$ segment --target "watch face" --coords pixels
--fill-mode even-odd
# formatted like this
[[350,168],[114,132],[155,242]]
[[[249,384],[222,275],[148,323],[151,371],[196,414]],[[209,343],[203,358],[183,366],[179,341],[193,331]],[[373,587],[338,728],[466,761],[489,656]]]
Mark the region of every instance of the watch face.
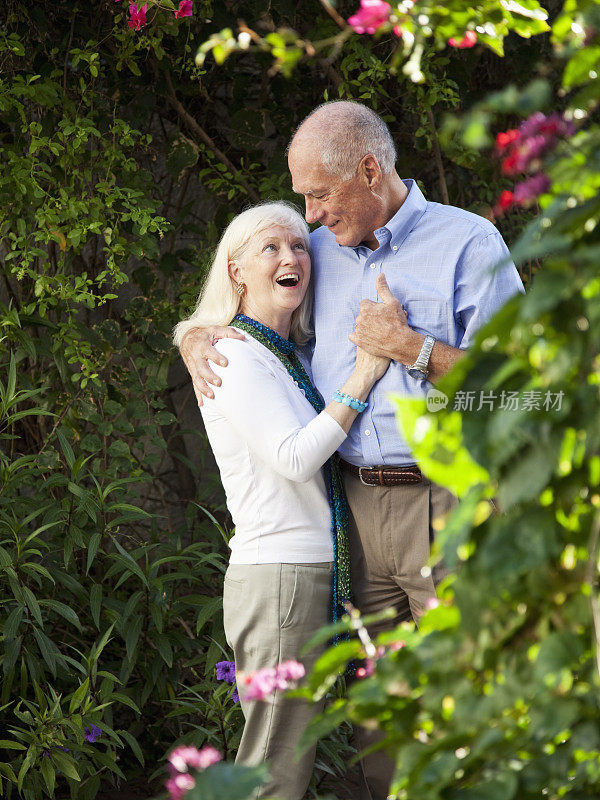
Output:
[[409,368],[407,371],[410,376],[418,380],[424,380],[427,376],[428,373],[424,371],[417,368]]

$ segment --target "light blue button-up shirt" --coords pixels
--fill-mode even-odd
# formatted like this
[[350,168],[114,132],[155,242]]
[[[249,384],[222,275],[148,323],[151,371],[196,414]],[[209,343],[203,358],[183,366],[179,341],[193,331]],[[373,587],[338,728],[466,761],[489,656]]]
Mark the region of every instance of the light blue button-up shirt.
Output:
[[[405,180],[409,194],[399,210],[385,226],[375,231],[379,246],[374,252],[365,246],[351,247],[338,245],[329,229],[323,226],[312,233],[315,304],[314,310],[315,342],[311,366],[315,384],[327,403],[348,378],[355,365],[355,347],[347,338],[353,330],[361,299],[381,302],[375,288],[377,274],[384,272],[391,291],[407,310],[409,327],[423,334],[429,334],[454,347],[464,349],[471,345],[479,328],[512,296],[524,288],[501,235],[487,219],[458,208],[426,201],[415,181]],[[424,396],[431,384],[411,377],[401,363],[393,362],[369,395],[367,410],[358,416],[339,452],[344,459],[356,465],[400,465],[414,463],[409,447],[397,427],[392,406],[386,396],[390,391],[407,396]]]

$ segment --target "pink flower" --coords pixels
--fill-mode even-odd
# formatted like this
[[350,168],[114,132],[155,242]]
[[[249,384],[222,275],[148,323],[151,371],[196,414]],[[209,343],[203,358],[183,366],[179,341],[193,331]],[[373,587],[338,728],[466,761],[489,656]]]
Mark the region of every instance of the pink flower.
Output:
[[395,652],[399,650],[404,648],[406,646],[406,642],[403,640],[396,640],[398,641],[391,642],[389,646],[389,648],[391,652]]
[[302,664],[294,660],[288,660],[280,664],[277,669],[278,677],[290,681],[297,681],[304,677],[305,673],[305,669]]
[[305,673],[304,666],[299,662],[292,660],[288,660],[275,667],[265,667],[247,675],[238,677],[238,686],[244,700],[264,700],[276,690],[286,690],[294,687],[297,680],[303,677]]
[[138,10],[136,3],[130,3],[129,6],[130,19],[128,21],[128,26],[134,30],[139,30],[146,25],[147,21],[146,17],[147,7],[147,2]]
[[238,677],[238,688],[244,700],[250,701],[255,700],[263,700],[275,690],[276,686],[276,673],[274,668],[262,668],[248,675]]
[[165,781],[165,787],[170,795],[171,800],[182,800],[188,790],[194,788],[195,782],[192,776],[188,774],[178,774]]
[[477,34],[473,31],[466,31],[462,39],[458,40],[454,38],[450,38],[447,43],[452,47],[459,49],[466,49],[474,47],[477,41]]
[[440,600],[436,597],[431,597],[426,601],[425,605],[425,609],[426,611],[431,610],[437,608],[440,604]]
[[356,670],[356,678],[361,679],[371,676],[375,669],[375,661],[372,659],[366,659],[364,663],[365,667],[361,667]]
[[355,14],[348,19],[348,23],[356,32],[360,34],[364,33],[373,34],[386,23],[391,12],[391,6],[382,0],[360,0],[360,7],[356,14]]
[[183,745],[176,748],[172,751],[168,758],[170,769],[173,775],[188,772],[189,768],[198,769],[204,769],[221,760],[222,756],[216,749],[210,746],[206,746],[199,750],[196,747]]
[[179,18],[192,16],[193,12],[193,4],[192,0],[181,0],[179,4],[178,8],[174,13],[175,17]]
[[393,33],[396,37],[401,38],[402,36],[402,29],[400,25],[395,25],[393,28]]

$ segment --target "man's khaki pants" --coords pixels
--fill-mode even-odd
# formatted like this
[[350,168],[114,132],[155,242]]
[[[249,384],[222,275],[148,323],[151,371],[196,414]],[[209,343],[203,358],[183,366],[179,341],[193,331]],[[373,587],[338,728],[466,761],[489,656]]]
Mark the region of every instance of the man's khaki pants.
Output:
[[[234,653],[237,673],[248,673],[263,667],[273,667],[284,660],[297,659],[303,663],[308,675],[319,655],[325,650],[326,642],[301,657],[300,650],[317,630],[328,623],[332,589],[332,563],[312,564],[283,564],[229,565],[225,576],[223,606],[226,638]],[[323,709],[323,703],[309,704],[302,700],[287,698],[278,691],[265,701],[241,702],[245,724],[236,762],[250,766],[266,762],[270,772],[270,781],[254,796],[258,798],[280,798],[284,800],[302,800],[312,774],[316,745],[296,760],[296,748],[302,734],[313,717]],[[238,686],[240,697],[244,691]]]
[[[396,617],[369,627],[372,636],[393,628],[406,619],[417,621],[428,599],[435,595],[434,576],[420,573],[428,560],[433,534],[433,521],[451,510],[457,503],[456,498],[448,491],[424,478],[421,483],[390,487],[366,486],[349,473],[344,472],[346,492],[351,513],[350,526],[350,544],[353,588],[356,605],[362,614],[371,614],[391,606],[396,609]],[[381,749],[361,759],[362,781],[359,800],[385,800],[394,771],[394,761]],[[380,733],[356,728],[357,748],[362,751],[382,738]]]

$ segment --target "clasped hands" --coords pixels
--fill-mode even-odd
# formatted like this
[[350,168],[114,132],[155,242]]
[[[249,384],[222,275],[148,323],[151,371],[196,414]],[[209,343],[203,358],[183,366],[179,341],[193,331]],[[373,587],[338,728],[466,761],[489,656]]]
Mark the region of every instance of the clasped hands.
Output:
[[[382,302],[376,303],[366,299],[361,301],[354,331],[349,336],[349,340],[372,355],[388,358],[408,365],[413,363],[420,350],[424,337],[411,329],[408,325],[406,313],[399,300],[395,298],[388,286],[385,276],[382,272],[377,276],[376,283],[377,292]],[[210,329],[193,328],[185,335],[180,348],[182,358],[192,378],[194,389],[199,407],[203,402],[203,394],[211,399],[215,395],[210,385],[219,386],[222,380],[210,369],[209,361],[220,366],[226,366],[228,360],[213,347],[216,340],[226,338],[244,339],[244,335],[230,327],[216,326]]]

